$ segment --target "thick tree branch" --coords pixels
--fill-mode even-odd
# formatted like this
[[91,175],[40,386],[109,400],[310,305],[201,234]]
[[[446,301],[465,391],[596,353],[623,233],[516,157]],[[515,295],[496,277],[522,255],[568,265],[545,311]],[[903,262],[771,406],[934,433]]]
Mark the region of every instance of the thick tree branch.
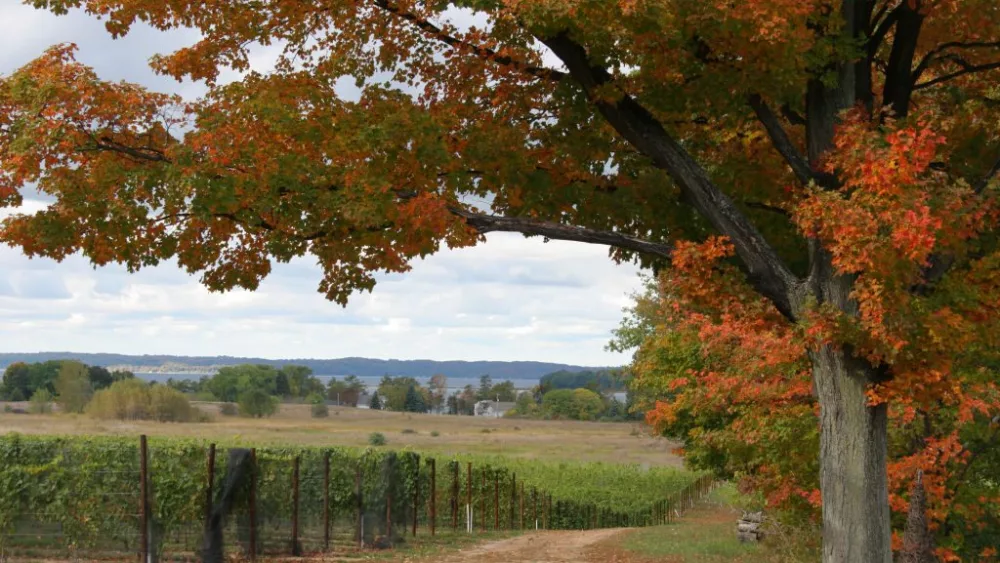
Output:
[[[870,58],[875,56],[885,39],[888,33],[897,22],[899,18],[902,5],[898,5],[890,11],[883,21],[881,21],[869,38],[866,44],[868,54]],[[880,15],[875,17],[875,21],[878,21]]]
[[985,190],[993,179],[995,177],[1000,173],[1000,158],[998,158],[990,169],[972,186],[975,193],[980,194]]
[[897,9],[899,13],[896,23],[893,42],[885,74],[885,83],[883,89],[883,104],[890,106],[896,117],[902,118],[908,114],[914,85],[912,69],[918,41],[925,16],[920,10],[920,0],[913,5],[909,2],[903,2]]
[[781,113],[789,123],[793,125],[802,126],[806,125],[807,121],[806,118],[794,110],[787,104],[783,104],[780,109]]
[[931,87],[942,83],[965,75],[992,70],[1000,69],[1000,61],[977,65],[972,65],[960,59],[959,65],[963,67],[962,70],[950,73],[940,76],[928,81],[916,84],[912,89],[917,90]]
[[788,211],[780,207],[761,202],[753,201],[744,202],[744,205],[749,208],[757,209],[766,211],[780,215],[787,218],[791,218],[792,214]]
[[612,78],[608,71],[591,63],[584,47],[564,33],[538,38],[561,59],[571,75],[591,98],[598,111],[620,135],[650,159],[655,166],[667,172],[682,191],[685,198],[719,233],[728,237],[733,244],[751,283],[762,295],[771,300],[782,314],[791,319],[794,315],[790,294],[799,281],[751,222],[712,181],[703,167],[666,131],[661,123],[644,107],[628,94],[620,93],[616,100],[611,100],[601,87],[612,84]]
[[443,29],[426,19],[386,0],[374,0],[374,6],[409,22],[418,28],[428,36],[441,42],[459,51],[471,52],[480,58],[503,66],[507,66],[516,70],[543,80],[558,81],[565,77],[565,73],[552,69],[530,65],[506,55],[500,55],[495,51],[489,48],[469,43],[447,33]]
[[937,46],[926,54],[917,66],[913,73],[913,82],[917,83],[922,75],[933,62],[939,59],[943,52],[952,49],[966,49],[989,48],[1000,48],[1000,41],[993,41],[991,42],[948,42]]
[[754,93],[749,96],[748,102],[767,132],[774,146],[791,168],[798,180],[804,185],[808,185],[816,179],[808,162],[795,146],[782,126],[777,117],[759,94]]
[[[933,290],[934,286],[949,272],[955,262],[955,257],[950,255],[934,254],[929,257],[927,266],[923,268],[921,277],[923,282],[912,288],[912,291],[919,294],[926,294]],[[1000,158],[998,158],[991,167],[979,180],[972,184],[972,188],[975,194],[982,194],[996,176],[1000,174]]]
[[660,257],[669,260],[672,255],[673,247],[669,244],[653,242],[623,234],[609,231],[603,231],[542,221],[521,217],[504,217],[472,212],[461,208],[451,208],[452,213],[465,219],[467,224],[481,234],[492,232],[515,232],[527,235],[536,235],[555,240],[563,240],[605,245]]
[[89,150],[115,152],[129,156],[137,160],[152,162],[160,162],[167,163],[171,162],[160,150],[150,147],[143,147],[137,148],[128,146],[115,141],[109,137],[104,137],[94,140],[94,146],[80,149],[84,151]]

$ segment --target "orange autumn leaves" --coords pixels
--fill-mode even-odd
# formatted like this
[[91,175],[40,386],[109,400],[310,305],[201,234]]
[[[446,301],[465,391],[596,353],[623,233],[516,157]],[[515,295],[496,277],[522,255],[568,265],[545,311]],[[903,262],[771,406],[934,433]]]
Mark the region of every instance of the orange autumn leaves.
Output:
[[[948,362],[942,360],[971,337],[969,321],[954,312],[950,303],[925,299],[912,289],[927,282],[932,260],[952,260],[970,240],[984,231],[997,212],[992,200],[981,198],[969,185],[955,180],[931,164],[947,162],[947,120],[930,115],[882,126],[865,121],[861,112],[851,112],[837,131],[836,147],[825,163],[827,173],[836,173],[841,180],[837,190],[808,189],[794,209],[794,219],[804,235],[818,239],[831,254],[833,265],[844,275],[857,276],[853,296],[861,313],[856,321],[823,309],[814,312],[813,336],[821,340],[852,344],[873,363],[892,363],[898,385],[909,386],[909,374],[933,380],[935,371],[949,371]],[[930,388],[928,399],[938,391]]]
[[[685,450],[694,463],[712,467],[713,459],[740,477],[747,488],[764,492],[772,507],[818,508],[820,500],[812,458],[796,456],[801,449],[818,448],[816,433],[818,406],[813,400],[807,356],[821,345],[849,346],[876,364],[885,365],[892,378],[869,389],[869,401],[890,403],[890,500],[894,513],[906,515],[911,484],[919,469],[923,474],[932,529],[945,535],[938,555],[952,559],[965,534],[979,532],[974,523],[989,516],[987,507],[1000,501],[996,490],[981,487],[967,473],[988,437],[995,435],[1000,407],[1000,391],[984,365],[995,365],[996,315],[1000,292],[996,271],[997,253],[989,246],[972,245],[977,256],[969,256],[971,240],[984,237],[998,216],[991,191],[980,192],[942,172],[940,163],[947,162],[947,122],[928,115],[897,124],[871,125],[852,112],[838,131],[836,151],[827,159],[826,169],[842,178],[837,190],[796,189],[792,206],[794,221],[804,234],[822,241],[839,273],[857,278],[852,295],[860,313],[855,319],[813,302],[797,325],[791,325],[751,291],[730,261],[732,247],[723,239],[678,243],[671,269],[660,274],[658,327],[633,364],[639,389],[660,379],[661,398],[647,414],[647,420],[663,433],[686,436]],[[653,366],[664,357],[654,352],[658,347],[677,346],[677,338],[698,347],[702,365],[671,376]],[[971,259],[971,266],[936,281],[938,292],[913,290],[931,279],[934,261]]]

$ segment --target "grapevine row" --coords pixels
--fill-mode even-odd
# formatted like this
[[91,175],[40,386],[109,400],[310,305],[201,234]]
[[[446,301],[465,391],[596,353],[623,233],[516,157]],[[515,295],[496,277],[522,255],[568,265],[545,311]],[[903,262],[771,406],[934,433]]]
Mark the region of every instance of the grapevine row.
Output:
[[[496,458],[457,457],[437,460],[414,452],[330,447],[254,447],[250,488],[231,509],[226,531],[227,549],[238,549],[250,556],[392,546],[408,535],[537,529],[578,529],[663,524],[711,485],[707,478],[673,470],[643,470],[629,466],[553,464]],[[154,552],[160,555],[193,556],[201,550],[206,522],[227,484],[227,448],[203,442],[168,439],[145,439],[53,437],[0,436],[0,553],[58,548],[95,557]]]

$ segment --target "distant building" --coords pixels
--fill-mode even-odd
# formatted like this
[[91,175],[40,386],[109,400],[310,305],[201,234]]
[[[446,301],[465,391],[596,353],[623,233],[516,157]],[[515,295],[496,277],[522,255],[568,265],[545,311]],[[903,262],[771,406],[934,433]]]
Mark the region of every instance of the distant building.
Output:
[[498,418],[502,417],[508,411],[515,407],[515,402],[503,402],[484,400],[476,403],[474,407],[474,412],[475,416]]
[[357,408],[368,409],[370,408],[371,394],[366,392],[362,392],[358,397]]

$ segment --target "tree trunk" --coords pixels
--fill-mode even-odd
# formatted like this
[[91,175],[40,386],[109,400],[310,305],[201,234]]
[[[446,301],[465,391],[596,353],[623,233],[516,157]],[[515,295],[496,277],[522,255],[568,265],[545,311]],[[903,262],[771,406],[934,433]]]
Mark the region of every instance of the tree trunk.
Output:
[[823,507],[823,563],[891,563],[891,532],[887,485],[887,408],[885,404],[873,407],[867,404],[866,389],[876,376],[875,370],[865,362],[854,358],[849,351],[826,346],[811,354],[814,380],[821,407],[821,445],[820,460]]
[[909,512],[903,540],[903,548],[899,555],[899,563],[933,563],[937,561],[933,551],[933,537],[928,528],[926,514],[926,497],[922,480],[922,472],[918,470],[911,493]]

